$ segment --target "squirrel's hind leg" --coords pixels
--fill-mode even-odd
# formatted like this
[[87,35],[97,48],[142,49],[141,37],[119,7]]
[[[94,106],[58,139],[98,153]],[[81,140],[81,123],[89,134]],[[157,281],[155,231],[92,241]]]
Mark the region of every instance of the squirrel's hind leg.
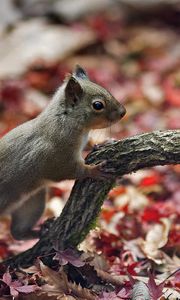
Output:
[[34,230],[33,229],[34,226],[37,222],[41,216],[44,210],[45,206],[46,193],[46,189],[44,189],[39,191],[35,194],[31,195],[29,199],[20,206],[17,210],[12,213],[11,230],[12,236],[17,240],[31,239],[35,238],[39,238],[40,234],[40,231]]

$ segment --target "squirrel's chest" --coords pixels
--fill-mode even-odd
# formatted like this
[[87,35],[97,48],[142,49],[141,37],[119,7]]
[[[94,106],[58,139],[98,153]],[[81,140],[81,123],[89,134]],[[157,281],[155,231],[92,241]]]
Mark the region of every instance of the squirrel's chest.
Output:
[[86,144],[88,139],[88,135],[87,134],[80,138],[79,140],[76,136],[69,136],[67,140],[55,145],[51,156],[49,156],[48,160],[45,165],[46,170],[47,178],[53,181],[59,181],[61,180],[73,178],[80,161],[82,161],[82,151]]
[[66,160],[72,158],[76,160],[81,154],[88,141],[88,133],[80,134],[78,135],[74,134],[74,135],[69,132],[66,137],[62,139],[58,142],[54,144],[53,155],[52,159],[59,162],[60,163],[71,163],[71,161],[68,161]]

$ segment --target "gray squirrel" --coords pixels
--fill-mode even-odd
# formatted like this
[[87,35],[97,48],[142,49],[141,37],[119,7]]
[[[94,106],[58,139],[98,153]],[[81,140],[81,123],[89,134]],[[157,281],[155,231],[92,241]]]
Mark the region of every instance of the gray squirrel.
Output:
[[104,88],[89,80],[88,76],[85,70],[77,65],[73,73],[67,77],[55,94],[52,100],[46,108],[37,117],[18,126],[12,130],[0,139],[0,215],[5,214],[10,214],[12,218],[11,223],[11,230],[12,236],[16,239],[29,239],[39,237],[40,232],[32,229],[44,212],[46,193],[46,187],[53,182],[57,182],[67,179],[76,179],[88,177],[95,178],[108,176],[103,172],[103,163],[91,166],[86,165],[81,155],[83,149],[87,142],[88,134],[91,129],[104,128],[109,126],[123,117],[126,112],[125,108]]

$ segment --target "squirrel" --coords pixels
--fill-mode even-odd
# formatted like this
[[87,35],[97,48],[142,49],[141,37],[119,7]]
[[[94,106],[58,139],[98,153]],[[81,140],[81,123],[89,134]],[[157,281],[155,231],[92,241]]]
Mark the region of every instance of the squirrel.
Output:
[[118,102],[108,91],[99,85],[89,80],[87,73],[83,68],[77,65],[73,73],[68,76],[56,92],[48,105],[37,117],[18,126],[9,132],[0,139],[0,215],[5,214],[11,214],[11,233],[14,238],[19,240],[24,239],[38,238],[40,235],[40,231],[32,229],[43,213],[45,207],[46,187],[54,182],[69,179],[79,179],[87,177],[95,178],[108,176],[103,170],[103,162],[96,165],[86,165],[81,155],[83,149],[87,142],[88,134],[91,129],[104,128],[117,121],[125,115],[126,111],[123,105]]

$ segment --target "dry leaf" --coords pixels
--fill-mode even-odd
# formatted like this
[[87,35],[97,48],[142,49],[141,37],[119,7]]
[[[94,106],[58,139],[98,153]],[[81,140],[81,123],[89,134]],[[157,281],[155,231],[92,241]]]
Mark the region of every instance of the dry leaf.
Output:
[[161,223],[157,224],[155,224],[147,234],[145,240],[144,242],[143,240],[141,247],[146,256],[154,261],[158,264],[161,264],[162,262],[162,252],[158,250],[163,247],[167,243],[168,239],[169,229],[170,231],[171,222],[169,219],[165,218],[162,218],[160,219]]
[[125,278],[124,275],[122,275],[116,276],[111,274],[107,272],[102,270],[96,269],[96,270],[98,277],[99,277],[104,281],[110,283],[115,286],[121,286],[123,283]]
[[78,297],[78,299],[89,300],[95,300],[95,296],[87,289],[83,288],[75,283],[69,282],[66,275],[62,269],[58,272],[53,271],[53,270],[46,266],[40,261],[40,269],[41,267],[42,274],[47,282],[47,284],[43,286],[42,287],[42,291],[47,293],[48,296],[57,296],[59,300],[60,299],[70,299],[68,298],[62,298],[70,295],[73,296]]
[[84,46],[91,44],[95,39],[95,34],[91,31],[85,27],[82,27],[81,30],[72,30],[65,26],[59,26],[47,24],[44,20],[40,19],[33,19],[30,21],[22,22],[18,24],[14,30],[10,33],[8,35],[4,34],[0,40],[0,77],[4,77],[21,74],[26,71],[29,65],[37,59],[43,59],[49,61],[54,61],[62,59],[74,51],[80,49]]
[[129,209],[132,211],[137,211],[141,210],[148,205],[148,198],[135,188],[136,187],[130,186],[126,188],[126,193],[123,194],[116,197],[115,201],[114,201],[116,206],[121,207],[128,205]]
[[180,292],[177,291],[173,289],[169,288],[164,288],[163,291],[163,295],[162,299],[175,300],[176,298],[176,300],[180,299]]
[[158,270],[161,274],[160,273],[157,277],[162,280],[164,280],[171,274],[176,270],[179,268],[180,264],[180,258],[178,256],[174,255],[172,257],[168,256],[164,251],[163,258],[163,265],[159,266]]

